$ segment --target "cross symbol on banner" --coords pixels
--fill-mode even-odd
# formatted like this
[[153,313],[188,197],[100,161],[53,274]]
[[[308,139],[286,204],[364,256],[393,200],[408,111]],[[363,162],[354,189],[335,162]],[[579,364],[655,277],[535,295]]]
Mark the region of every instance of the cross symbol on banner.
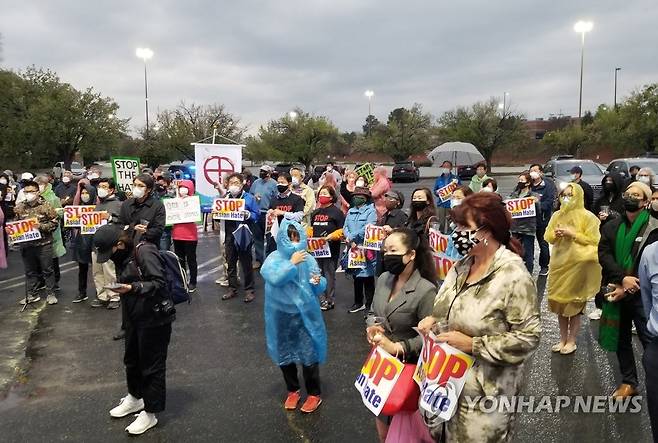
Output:
[[[230,174],[235,172],[235,166],[232,161],[232,160],[226,157],[214,156],[207,158],[203,166],[203,172],[206,179],[210,184],[218,183],[222,181],[222,173],[228,173]],[[217,178],[218,179],[214,180],[210,173],[217,174]]]

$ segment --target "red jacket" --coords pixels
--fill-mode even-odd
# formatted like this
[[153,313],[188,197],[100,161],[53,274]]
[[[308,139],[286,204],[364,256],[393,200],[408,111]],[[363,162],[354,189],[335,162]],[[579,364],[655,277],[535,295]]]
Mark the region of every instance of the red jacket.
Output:
[[[182,223],[173,225],[172,232],[172,239],[182,241],[198,241],[197,223]],[[194,183],[190,180],[181,180],[179,187],[186,187],[189,191],[188,196],[193,196],[195,192]]]

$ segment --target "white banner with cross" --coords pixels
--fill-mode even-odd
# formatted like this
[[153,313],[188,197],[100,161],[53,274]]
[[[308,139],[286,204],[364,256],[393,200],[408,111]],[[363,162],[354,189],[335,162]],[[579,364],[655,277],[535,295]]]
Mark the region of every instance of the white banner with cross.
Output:
[[223,181],[223,179],[232,173],[242,171],[242,150],[245,145],[225,144],[194,143],[195,153],[196,177],[196,191],[200,198],[201,202],[201,207],[204,208],[205,212],[209,212],[214,200],[218,195],[215,184]]

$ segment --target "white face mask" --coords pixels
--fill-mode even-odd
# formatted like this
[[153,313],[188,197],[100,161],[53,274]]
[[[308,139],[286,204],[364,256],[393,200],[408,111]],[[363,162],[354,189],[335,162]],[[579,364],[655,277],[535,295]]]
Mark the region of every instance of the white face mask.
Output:
[[658,212],[658,200],[653,200],[651,203],[651,208],[654,212]]
[[69,183],[71,180],[71,178],[67,176],[65,176],[62,178],[62,182],[65,183]]
[[134,198],[140,199],[144,197],[145,193],[145,189],[140,187],[135,187],[132,192]]
[[88,203],[90,200],[90,195],[88,194],[82,194],[81,197],[81,201],[85,203]]
[[188,196],[189,194],[189,189],[184,187],[182,187],[178,189],[179,195],[184,196]]
[[570,177],[571,181],[575,181],[577,177],[575,174],[571,174]]
[[109,192],[107,189],[103,188],[98,188],[98,197],[102,199],[106,198],[109,194]]
[[327,166],[326,169],[329,173],[330,172],[333,170],[333,167],[331,166]]
[[27,202],[32,202],[36,200],[38,196],[37,193],[33,192],[29,192],[31,193],[25,193],[25,198]]
[[292,177],[292,185],[296,187],[300,185],[300,181],[299,178],[295,177]]
[[561,197],[562,204],[566,204],[570,202],[572,197],[570,196],[565,196]]
[[493,189],[487,186],[488,187],[483,187],[481,190],[481,192],[493,192]]
[[531,171],[533,172],[530,172],[530,175],[533,180],[536,180],[540,178],[540,176],[539,172],[535,171]]
[[7,185],[7,179],[5,178],[0,178],[0,184],[5,185]]
[[442,167],[439,172],[440,172],[440,175],[446,175],[450,173],[450,169]]
[[651,177],[649,176],[638,176],[637,179],[638,181],[649,185],[650,183],[651,185]]
[[451,199],[450,202],[451,209],[452,208],[459,206],[462,202],[462,200],[460,199]]
[[88,179],[93,180],[100,178],[99,176],[100,175],[96,173],[92,173],[88,175]]
[[45,189],[46,186],[42,184],[40,184],[39,187],[39,192],[42,193],[46,190]]
[[236,185],[230,185],[229,187],[229,191],[232,195],[236,196],[240,194],[242,189],[240,186]]
[[365,182],[362,180],[357,180],[356,183],[356,187],[365,187]]

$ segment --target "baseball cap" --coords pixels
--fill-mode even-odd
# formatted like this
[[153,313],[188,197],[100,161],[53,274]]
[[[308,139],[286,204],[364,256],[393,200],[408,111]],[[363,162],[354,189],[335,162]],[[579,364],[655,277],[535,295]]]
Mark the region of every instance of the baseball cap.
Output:
[[34,178],[33,174],[32,174],[29,172],[25,172],[21,174],[21,180],[33,180]]
[[570,173],[571,173],[573,174],[578,173],[582,175],[583,171],[581,167],[577,166],[575,166],[571,168]]
[[271,173],[273,169],[272,168],[272,167],[266,164],[265,164],[260,167],[261,172],[262,171],[265,171]]
[[108,224],[97,229],[93,239],[94,245],[97,251],[97,262],[102,264],[108,261],[111,257],[113,253],[112,249],[117,243],[121,234],[125,227],[122,225],[112,224]]

